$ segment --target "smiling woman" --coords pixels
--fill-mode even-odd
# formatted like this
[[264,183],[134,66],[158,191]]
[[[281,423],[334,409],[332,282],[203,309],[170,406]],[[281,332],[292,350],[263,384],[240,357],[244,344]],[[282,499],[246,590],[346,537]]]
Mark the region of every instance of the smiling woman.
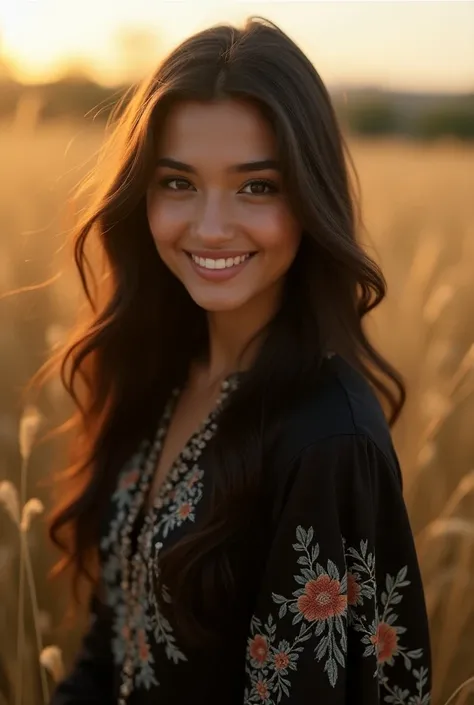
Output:
[[[362,320],[385,296],[384,276],[358,243],[357,207],[348,176],[345,146],[327,90],[309,60],[283,32],[266,20],[254,17],[241,28],[219,25],[192,36],[176,48],[139,88],[119,118],[95,176],[97,193],[75,234],[75,261],[92,306],[90,323],[61,355],[63,381],[79,410],[68,491],[52,519],[51,534],[77,577],[91,580],[91,624],[71,673],[57,688],[52,705],[152,705],[307,705],[318,702],[330,705],[429,704],[431,683],[429,638],[422,585],[402,491],[401,473],[389,430],[403,408],[405,389],[398,373],[370,344]],[[95,237],[105,258],[107,274],[93,290],[85,246]]]
[[[181,101],[171,109],[158,138],[157,168],[155,178],[147,192],[147,210],[150,227],[160,257],[183,284],[197,305],[209,312],[226,312],[227,326],[231,325],[232,313],[253,323],[252,316],[247,316],[245,308],[257,306],[271,315],[283,286],[283,277],[295,258],[301,237],[301,230],[282,185],[281,175],[278,169],[278,151],[275,134],[257,106],[249,101],[221,100],[207,102]],[[172,184],[184,186],[171,189]]]

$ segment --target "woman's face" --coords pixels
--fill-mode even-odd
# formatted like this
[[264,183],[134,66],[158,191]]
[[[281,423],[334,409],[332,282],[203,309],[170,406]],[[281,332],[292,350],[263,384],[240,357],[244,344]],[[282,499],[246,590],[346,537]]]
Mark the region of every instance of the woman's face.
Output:
[[159,254],[166,265],[183,284],[195,302],[209,312],[234,310],[264,297],[278,297],[286,274],[294,259],[300,243],[301,231],[282,189],[282,176],[278,168],[275,137],[268,123],[252,103],[233,100],[216,102],[182,102],[173,107],[160,133],[156,170],[147,192],[147,210],[149,225]]

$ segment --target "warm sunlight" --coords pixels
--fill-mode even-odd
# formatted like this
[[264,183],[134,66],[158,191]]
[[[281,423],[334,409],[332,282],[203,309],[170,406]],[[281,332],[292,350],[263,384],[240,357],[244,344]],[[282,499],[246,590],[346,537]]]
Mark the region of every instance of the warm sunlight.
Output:
[[117,34],[120,30],[145,28],[156,35],[156,48],[147,46],[149,62],[159,58],[161,53],[191,32],[211,23],[238,20],[252,14],[261,14],[274,20],[296,39],[315,62],[328,81],[340,83],[381,83],[389,88],[403,87],[453,91],[473,89],[474,83],[474,43],[471,36],[474,23],[474,3],[452,2],[297,2],[252,2],[237,0],[218,3],[214,0],[133,0],[0,0],[0,50],[19,79],[34,82],[52,78],[64,69],[64,65],[86,66],[96,79],[110,84],[120,79],[124,70]]
[[[119,705],[264,704],[474,705],[474,197],[474,0],[0,0],[0,515],[0,705],[112,704]],[[212,101],[216,86],[233,99]],[[261,26],[266,17],[284,32]]]

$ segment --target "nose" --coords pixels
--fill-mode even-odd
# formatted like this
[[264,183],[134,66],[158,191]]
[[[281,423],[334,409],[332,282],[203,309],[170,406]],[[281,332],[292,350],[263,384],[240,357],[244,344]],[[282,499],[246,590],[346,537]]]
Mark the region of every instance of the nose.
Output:
[[197,209],[193,230],[194,237],[203,245],[211,247],[224,243],[230,240],[232,236],[229,218],[229,209],[223,198],[217,194],[207,196],[202,200]]

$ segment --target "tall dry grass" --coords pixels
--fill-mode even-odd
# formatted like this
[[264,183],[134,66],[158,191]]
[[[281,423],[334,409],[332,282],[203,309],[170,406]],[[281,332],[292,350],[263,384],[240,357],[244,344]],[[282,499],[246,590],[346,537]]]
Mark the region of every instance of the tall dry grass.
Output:
[[[378,143],[355,142],[350,145],[361,180],[369,250],[381,263],[389,283],[389,296],[369,324],[373,340],[404,374],[410,391],[406,410],[393,435],[404,471],[405,495],[417,543],[432,628],[434,675],[433,705],[441,705],[452,695],[451,705],[474,703],[472,682],[457,695],[454,690],[474,673],[474,436],[471,428],[474,410],[474,351],[473,346],[474,282],[474,201],[472,197],[474,148],[447,143],[425,146],[406,142]],[[60,254],[68,226],[62,217],[68,194],[88,166],[102,138],[101,127],[65,122],[38,129],[23,113],[13,123],[0,129],[1,176],[0,215],[0,350],[3,374],[0,380],[0,478],[21,487],[22,503],[33,497],[46,504],[49,495],[40,482],[52,468],[61,465],[60,447],[38,449],[30,460],[28,477],[18,475],[17,427],[22,411],[17,404],[22,386],[67,329],[77,308],[78,294],[72,272]],[[37,521],[34,530],[27,533],[27,549],[36,581],[36,607],[25,607],[26,638],[22,665],[24,705],[41,703],[41,671],[37,667],[39,645],[49,644],[42,661],[51,674],[59,665],[55,644],[60,645],[69,663],[77,644],[78,632],[71,635],[59,626],[64,604],[63,593],[44,578],[54,558]],[[23,550],[13,523],[0,515],[0,703],[3,679],[15,683],[14,652],[18,642],[16,617],[24,600],[18,598],[19,559]],[[65,402],[60,387],[52,382],[39,402],[46,423],[52,426],[65,415]],[[1,299],[3,292],[25,286],[33,287],[32,291]],[[56,277],[49,288],[35,291],[33,286],[51,277]]]

